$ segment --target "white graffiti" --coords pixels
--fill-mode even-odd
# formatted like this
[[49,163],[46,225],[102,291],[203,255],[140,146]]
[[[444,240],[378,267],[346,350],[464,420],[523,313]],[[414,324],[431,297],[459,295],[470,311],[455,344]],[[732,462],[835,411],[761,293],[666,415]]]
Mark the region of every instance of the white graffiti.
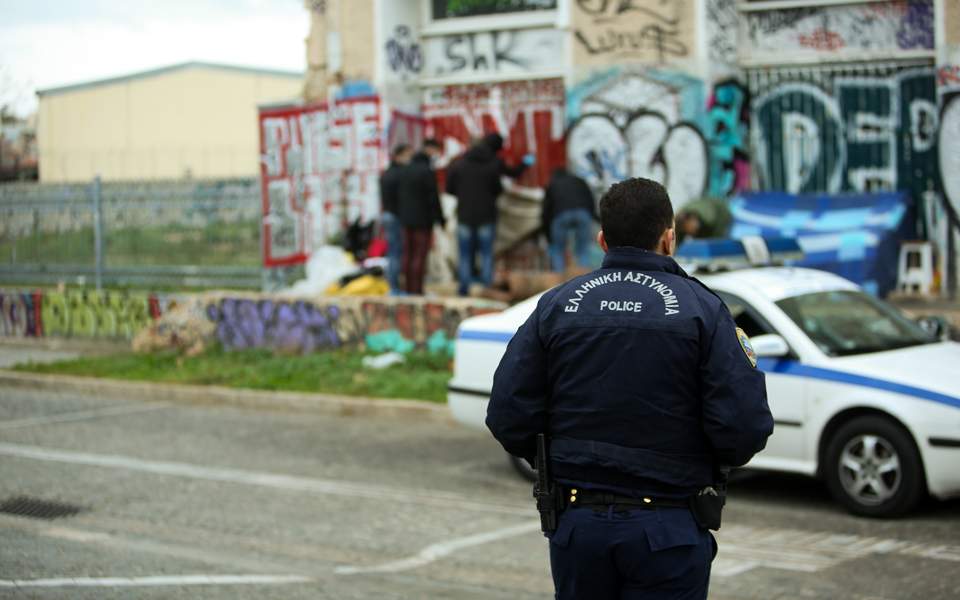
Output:
[[633,117],[621,130],[609,116],[598,114],[587,114],[580,118],[569,131],[567,142],[568,162],[573,171],[585,179],[595,189],[602,190],[617,182],[629,177],[645,177],[662,183],[667,189],[676,210],[705,193],[708,181],[709,156],[707,144],[697,128],[688,123],[670,124],[665,116],[653,112],[643,112]]
[[340,231],[345,222],[360,219],[366,221],[375,219],[379,213],[378,175],[383,161],[379,102],[376,98],[346,100],[318,107],[279,109],[273,114],[269,111],[261,117],[261,133],[264,191],[267,201],[264,226],[268,241],[266,263],[302,257]]
[[960,214],[960,92],[948,98],[944,107],[940,122],[939,141],[939,160],[945,194],[953,208],[955,214]]

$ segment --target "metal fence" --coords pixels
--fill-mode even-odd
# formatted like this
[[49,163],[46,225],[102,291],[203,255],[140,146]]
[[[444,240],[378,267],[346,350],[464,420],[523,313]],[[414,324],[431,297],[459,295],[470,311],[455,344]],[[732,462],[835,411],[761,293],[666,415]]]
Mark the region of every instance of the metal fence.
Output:
[[86,184],[59,185],[45,184],[0,184],[0,283],[39,285],[57,284],[138,287],[221,287],[260,288],[262,283],[260,228],[261,203],[258,180],[101,183],[98,179]]

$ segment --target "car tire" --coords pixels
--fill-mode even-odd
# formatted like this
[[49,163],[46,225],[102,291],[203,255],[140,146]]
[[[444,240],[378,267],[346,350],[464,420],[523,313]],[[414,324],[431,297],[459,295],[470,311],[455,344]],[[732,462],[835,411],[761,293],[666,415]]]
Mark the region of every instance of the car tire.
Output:
[[508,455],[511,464],[515,471],[528,481],[532,482],[536,481],[537,475],[537,471],[528,464],[526,460],[515,456]]
[[922,463],[917,448],[910,434],[901,426],[889,419],[877,416],[867,416],[854,419],[840,427],[828,442],[823,471],[827,486],[835,499],[852,513],[866,517],[887,518],[901,516],[916,506],[926,490]]

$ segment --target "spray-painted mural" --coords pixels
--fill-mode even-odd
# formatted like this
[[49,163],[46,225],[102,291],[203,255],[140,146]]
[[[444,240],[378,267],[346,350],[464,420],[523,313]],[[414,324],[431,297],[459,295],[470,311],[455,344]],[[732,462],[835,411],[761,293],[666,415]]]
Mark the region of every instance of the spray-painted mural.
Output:
[[386,155],[381,145],[381,125],[380,102],[377,98],[364,97],[305,107],[263,109],[260,113],[264,265],[275,266],[302,263],[315,245],[321,244],[341,230],[345,224],[359,218],[365,221],[374,220],[379,214],[378,178]]
[[937,141],[938,121],[934,72],[929,68],[900,70],[887,73],[863,69],[862,74],[811,67],[803,71],[793,70],[786,76],[773,75],[751,77],[750,84],[756,99],[752,103],[754,163],[758,171],[761,189],[785,190],[789,193],[898,190],[910,191],[916,200],[925,191],[937,188]]
[[899,50],[932,49],[934,45],[932,0],[901,1],[800,8],[771,11],[746,12],[747,32],[745,51],[748,56],[777,55],[796,53],[828,54],[834,56],[846,53],[881,52],[894,52]]
[[563,54],[563,31],[555,28],[541,29],[499,30],[479,32],[468,32],[427,38],[425,45],[426,53],[426,67],[425,74],[429,77],[436,77],[476,75],[501,76],[508,75],[528,75],[546,71],[558,71],[557,57]]
[[[954,218],[960,218],[960,80],[950,79],[956,76],[959,67],[954,66],[941,68],[940,72],[941,94],[940,99],[941,105],[939,139],[939,166],[945,195],[953,210]],[[945,71],[950,76],[944,77]]]
[[708,101],[704,82],[684,74],[653,69],[635,70],[615,68],[595,75],[572,89],[567,95],[567,114],[570,124],[567,134],[567,154],[570,167],[599,192],[615,182],[631,176],[649,177],[665,184],[677,209],[694,198],[710,195],[723,197],[747,186],[749,182],[748,133],[748,97],[745,88],[732,79],[717,83]]
[[457,326],[465,318],[502,309],[498,304],[456,299],[439,301],[411,298],[358,299],[346,298],[313,301],[266,298],[220,298],[209,302],[206,307],[207,316],[216,326],[216,337],[225,349],[271,348],[278,351],[303,353],[336,348],[359,348],[377,352],[395,351],[404,353],[419,349],[452,355]]
[[471,141],[493,131],[500,133],[505,139],[504,155],[508,162],[516,163],[527,153],[535,154],[537,162],[519,181],[521,185],[544,186],[552,170],[564,161],[563,118],[564,87],[560,79],[541,80],[448,86],[429,93],[424,106],[424,117],[427,122],[427,135],[441,140],[444,145],[444,163],[456,157],[469,147]]
[[176,303],[175,298],[150,294],[109,291],[101,292],[83,290],[60,292],[0,290],[0,337],[64,337],[94,339],[131,339]]

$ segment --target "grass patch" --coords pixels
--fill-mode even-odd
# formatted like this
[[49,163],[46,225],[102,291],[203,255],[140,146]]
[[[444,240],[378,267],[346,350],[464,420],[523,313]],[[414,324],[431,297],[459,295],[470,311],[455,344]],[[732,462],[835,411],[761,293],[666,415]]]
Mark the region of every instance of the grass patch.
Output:
[[446,385],[451,376],[449,357],[418,352],[407,355],[405,363],[380,370],[369,369],[362,366],[363,353],[346,351],[321,352],[307,355],[276,355],[267,349],[227,352],[215,348],[195,357],[184,357],[172,352],[148,355],[126,354],[102,357],[90,357],[47,364],[29,363],[15,366],[14,370],[38,373],[72,375],[168,383],[212,385],[262,390],[312,392],[374,397],[416,399],[442,403],[446,401]]
[[[104,253],[107,266],[168,265],[223,266],[260,266],[260,227],[254,220],[245,222],[217,223],[201,227],[169,225],[149,227],[104,229]],[[0,260],[20,264],[38,263],[45,264],[93,264],[95,260],[93,227],[81,229],[56,233],[41,232],[16,239],[0,239]]]

